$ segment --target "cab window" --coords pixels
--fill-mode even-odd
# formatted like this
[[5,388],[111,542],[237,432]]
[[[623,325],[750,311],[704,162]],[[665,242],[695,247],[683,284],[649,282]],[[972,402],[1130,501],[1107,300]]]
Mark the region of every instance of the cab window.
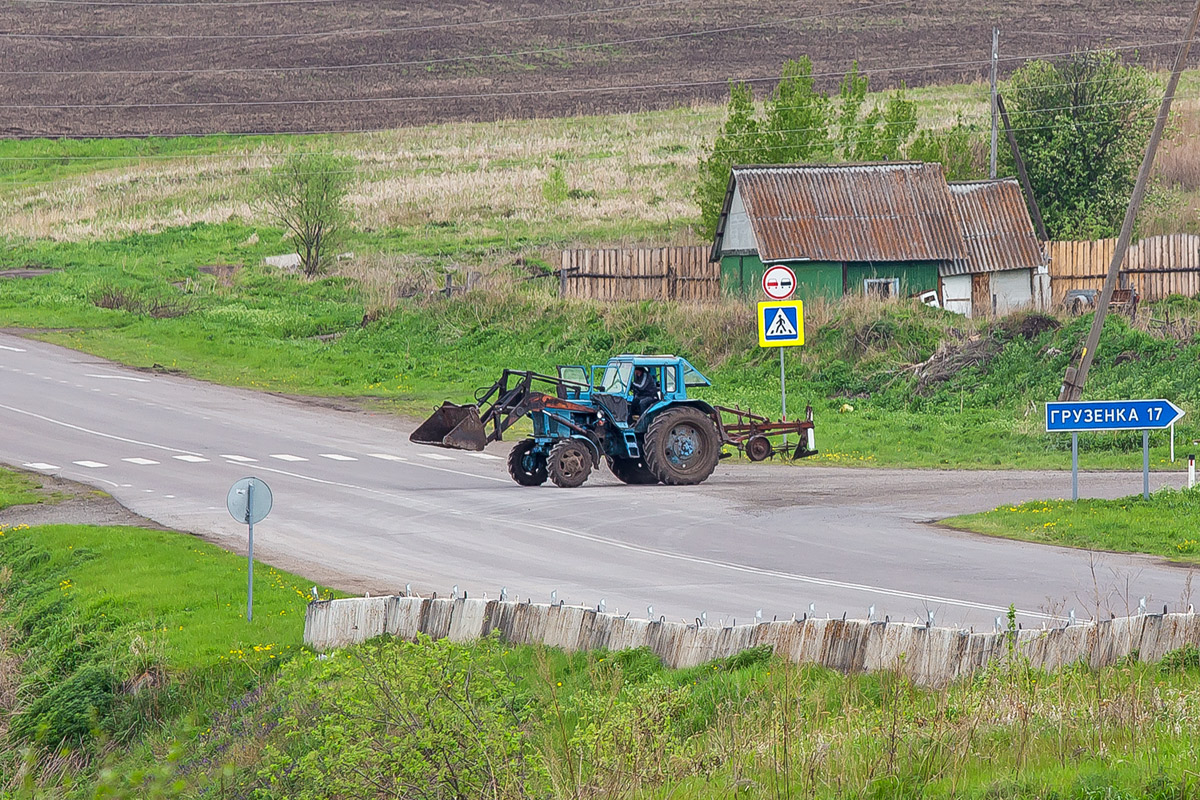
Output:
[[677,389],[677,367],[671,366],[663,367],[664,380],[661,384],[665,393],[675,393]]
[[628,362],[621,362],[614,364],[606,365],[600,386],[601,392],[616,394],[623,394],[628,390],[632,369],[632,364]]
[[583,391],[588,387],[588,378],[586,370],[581,366],[558,366],[558,376],[564,383],[561,389],[565,395],[564,399],[578,399]]

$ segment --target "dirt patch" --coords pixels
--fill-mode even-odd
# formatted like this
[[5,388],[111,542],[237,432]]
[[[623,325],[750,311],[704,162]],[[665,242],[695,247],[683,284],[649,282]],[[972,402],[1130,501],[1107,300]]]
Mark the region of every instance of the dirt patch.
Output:
[[1036,339],[1045,332],[1057,330],[1061,327],[1061,323],[1056,317],[1038,312],[1029,312],[1008,317],[997,322],[993,329],[994,334],[1005,340],[1020,338],[1028,340]]
[[40,493],[44,496],[43,501],[35,504],[13,506],[0,510],[0,525],[9,526],[23,524],[32,526],[61,524],[66,525],[134,526],[159,530],[169,530],[161,525],[128,510],[108,494],[84,485],[56,477],[35,473],[23,472],[41,485]]
[[988,0],[971,4],[913,2],[868,5],[842,0],[814,0],[801,6],[777,0],[738,4],[717,0],[636,4],[533,0],[523,5],[348,1],[326,4],[7,4],[0,12],[0,28],[12,37],[0,51],[0,70],[14,77],[5,82],[7,113],[0,113],[0,135],[22,137],[375,130],[444,121],[564,116],[665,108],[727,98],[729,80],[751,81],[761,96],[774,84],[786,59],[808,55],[823,90],[832,91],[856,59],[876,89],[987,80],[992,27],[1001,29],[1001,75],[1006,76],[1025,58],[1096,46],[1137,46],[1127,56],[1158,67],[1170,61],[1188,9],[1167,0],[1089,0],[1033,6],[1016,0]]

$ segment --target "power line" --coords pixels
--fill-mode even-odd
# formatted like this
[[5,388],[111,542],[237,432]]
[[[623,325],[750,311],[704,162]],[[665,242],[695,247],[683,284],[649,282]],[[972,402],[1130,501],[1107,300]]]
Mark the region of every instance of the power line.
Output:
[[[659,0],[652,2],[552,14],[501,18],[493,20],[475,20],[372,29],[338,29],[326,31],[308,31],[301,33],[263,34],[77,34],[32,34],[0,32],[0,37],[28,39],[58,39],[62,38],[107,40],[112,39],[221,39],[246,40],[319,37],[337,35],[417,32],[565,19],[594,16],[675,5],[687,0]],[[87,5],[144,7],[159,5],[196,5],[225,7],[303,3],[345,2],[342,0],[261,0],[260,2],[230,3],[78,3]],[[66,0],[20,0],[24,2],[66,2]]]
[[[22,157],[18,156],[0,157],[0,161],[36,161],[41,160],[106,161],[122,160],[139,161],[155,160],[174,161],[198,160],[203,158],[222,159],[232,163],[257,158],[269,160],[312,153],[335,155],[363,156],[362,150],[329,150],[320,149],[283,151],[275,153],[261,153],[245,152],[220,154],[120,156],[73,156],[67,155]],[[554,163],[587,163],[625,157],[623,152],[565,158],[553,157]],[[767,152],[790,149],[788,144],[733,148],[726,148],[723,152],[734,154],[743,153],[757,155]],[[330,170],[328,174],[362,174],[367,171],[388,169],[387,165],[366,163],[360,168],[344,170]],[[1053,129],[1060,126],[1052,124],[1017,126],[1013,128],[1014,132],[1024,132]],[[48,181],[39,179],[19,180],[15,179],[0,182],[9,186],[30,185],[43,185]],[[893,137],[876,138],[877,143],[897,143],[911,141],[911,137]],[[825,127],[788,129],[777,133],[799,133],[825,129]],[[946,139],[951,135],[950,130],[929,131],[935,138]],[[1079,126],[1101,125],[1105,122],[1084,122],[1073,123]],[[1175,99],[1198,99],[1200,95],[1177,95]],[[376,131],[355,131],[344,134],[349,135],[372,133]],[[981,123],[987,116],[981,112],[977,115]],[[551,155],[545,154],[544,159],[552,159]],[[1152,118],[1154,114],[1147,114],[1146,119]],[[866,124],[861,122],[855,128]]]
[[[50,70],[0,71],[0,75],[35,76],[69,76],[242,74],[328,72],[412,66],[428,66],[458,62],[536,54],[547,54],[569,48],[579,49],[607,47],[625,43],[605,42],[539,50],[413,61],[387,61],[342,65],[334,65],[283,67],[235,67],[188,69],[126,70],[82,70],[62,71]],[[1176,46],[1182,43],[1176,40],[1156,43],[1113,46],[1070,51],[1000,57],[999,62],[1022,62],[1032,59],[1053,59],[1075,54],[1113,51],[1118,52]],[[990,59],[971,59],[915,65],[885,67],[859,67],[862,75],[872,75],[911,71],[943,70],[957,68],[979,67],[990,63]],[[780,79],[781,74],[762,77],[732,78],[727,80],[695,82],[676,86],[698,86],[738,82],[755,83]],[[812,72],[812,78],[841,77],[844,73],[836,71]],[[723,32],[729,28],[672,35],[679,37],[706,35],[711,32]],[[657,85],[620,87],[625,89],[658,88]]]
[[[479,100],[521,97],[539,97],[568,94],[593,94],[611,92],[640,92],[655,90],[693,88],[728,84],[722,80],[699,81],[633,85],[612,85],[592,87],[573,87],[553,89],[496,91],[441,95],[406,95],[264,100],[141,102],[71,104],[54,103],[46,104],[0,104],[0,109],[25,110],[88,110],[184,108],[211,108],[285,106],[299,106],[456,100]],[[743,83],[760,83],[766,81],[777,81],[781,77],[772,76],[760,78],[747,78],[737,81]],[[929,65],[922,67],[892,68],[918,70],[948,65]],[[1048,85],[1073,85],[1065,83]]]
[[[257,154],[249,153],[232,155],[216,153],[212,154],[160,154],[117,156],[112,155],[80,156],[49,155],[45,156],[0,156],[0,161],[59,160],[65,157],[75,160],[108,160],[121,159],[142,160],[147,159],[218,158],[246,157],[255,155],[268,156],[273,154]],[[1036,115],[1050,114],[1055,112],[1136,105],[1138,100],[1125,100],[1046,107],[1035,109],[1016,111],[1017,114]],[[988,118],[985,112],[959,115],[956,123],[974,123],[982,125]],[[774,132],[793,134],[827,130],[826,125],[816,127],[783,129]],[[551,120],[539,120],[536,124],[540,125],[549,122],[564,124],[574,124],[575,120],[568,118]],[[292,131],[275,133],[241,134],[247,136],[256,136],[268,137],[282,135],[292,135]],[[1013,130],[1041,130],[1056,127],[1051,125],[1018,127]],[[360,151],[346,150],[336,151],[322,150],[318,152],[346,155],[355,155]],[[369,131],[344,131],[335,133],[353,134],[389,131],[395,129],[381,129]],[[861,119],[850,128],[867,128],[874,124]],[[1200,95],[1188,95],[1176,94],[1177,99],[1200,99]],[[513,126],[528,126],[536,123],[532,121],[513,121]],[[1073,123],[1084,125],[1105,123],[1084,121]],[[213,137],[231,136],[236,134],[208,134]],[[1045,84],[1041,86],[1062,86],[1072,84]]]
[[[0,32],[0,38],[44,40],[78,40],[148,39],[175,40],[244,40],[317,38],[338,35],[383,33],[416,30],[421,28],[348,29],[314,32],[267,34],[33,34]],[[579,47],[605,47],[718,33],[732,32],[852,14],[905,3],[910,0],[889,0],[871,5],[818,14],[677,34],[670,34],[593,44],[491,55],[486,57],[525,55],[557,51]]]

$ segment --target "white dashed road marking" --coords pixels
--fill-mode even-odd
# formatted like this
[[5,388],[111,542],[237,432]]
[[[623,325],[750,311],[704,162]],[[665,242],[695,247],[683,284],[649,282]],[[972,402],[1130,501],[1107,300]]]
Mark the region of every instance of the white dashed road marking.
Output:
[[295,462],[308,461],[308,459],[306,458],[289,454],[271,454],[270,457],[276,459],[288,462]]
[[257,462],[257,459],[252,458],[239,455],[223,454],[220,457],[227,460],[242,463],[250,463]]
[[177,455],[172,458],[191,463],[200,463],[209,461],[209,459],[194,455]]
[[41,462],[35,462],[23,464],[25,468],[42,471],[50,471],[59,469],[59,466]]
[[357,458],[352,457],[341,454],[331,453],[321,453],[321,457],[337,461],[357,461]]
[[376,453],[368,454],[371,457],[391,461],[404,462],[408,460],[407,458],[390,454]]
[[104,379],[122,380],[138,382],[150,382],[150,379],[129,376],[115,375],[89,374],[85,374],[85,377]]
[[138,458],[124,458],[123,461],[138,465],[156,465],[161,462],[149,459],[137,457]]
[[503,458],[501,457],[486,453],[480,452],[468,452],[467,455],[481,459],[488,460],[503,460]]
[[85,460],[72,462],[76,465],[89,468],[103,468],[109,465],[100,462]]
[[420,453],[421,456],[434,460],[439,460],[443,461],[456,460],[454,457],[438,453]]

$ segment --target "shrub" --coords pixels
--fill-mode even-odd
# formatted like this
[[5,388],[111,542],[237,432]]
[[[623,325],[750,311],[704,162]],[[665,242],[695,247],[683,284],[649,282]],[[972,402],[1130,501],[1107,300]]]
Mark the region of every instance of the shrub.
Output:
[[290,156],[284,164],[274,169],[262,185],[262,206],[268,216],[283,226],[296,242],[303,272],[310,277],[325,271],[334,258],[336,248],[343,238],[345,230],[352,218],[346,199],[354,178],[354,162],[352,158],[320,153],[304,153]]
[[52,687],[50,691],[34,700],[24,712],[14,717],[9,735],[16,739],[38,740],[47,745],[63,743],[77,744],[85,740],[111,708],[118,681],[112,671],[103,666],[89,665],[78,670],[67,680]]

